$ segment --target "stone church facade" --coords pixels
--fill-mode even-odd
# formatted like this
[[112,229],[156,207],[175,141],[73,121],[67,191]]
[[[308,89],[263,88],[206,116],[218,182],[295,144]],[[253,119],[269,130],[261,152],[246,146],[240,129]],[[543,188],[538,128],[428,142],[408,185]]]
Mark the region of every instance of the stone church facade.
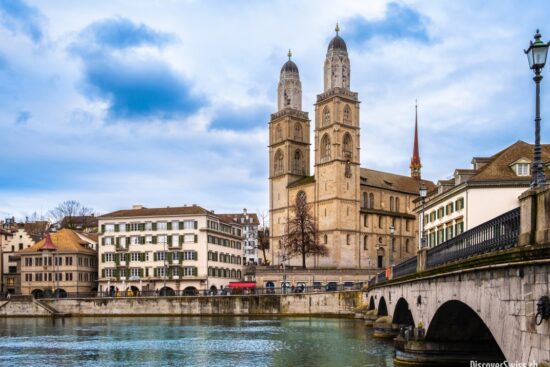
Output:
[[[357,93],[350,90],[350,62],[345,41],[339,36],[337,28],[335,37],[330,41],[324,64],[324,91],[318,95],[315,105],[314,132],[310,137],[310,120],[307,112],[302,111],[302,89],[297,65],[292,61],[290,51],[288,61],[282,66],[278,88],[278,111],[272,114],[269,124],[269,169],[271,245],[267,261],[278,266],[285,254],[280,242],[287,229],[287,224],[293,213],[293,206],[299,192],[305,193],[311,214],[317,219],[320,242],[326,244],[329,250],[329,256],[312,256],[307,259],[308,268],[355,269],[386,267],[389,263],[390,236],[389,231],[390,224],[395,228],[393,257],[395,261],[412,256],[416,253],[417,229],[413,200],[417,197],[420,184],[420,159],[418,155],[418,143],[415,136],[415,153],[411,162],[411,177],[360,168],[360,103]],[[300,258],[288,260],[288,265],[300,265]],[[314,174],[310,173],[311,159],[313,159]],[[422,181],[431,189],[434,183]],[[313,139],[313,158],[309,154]]]

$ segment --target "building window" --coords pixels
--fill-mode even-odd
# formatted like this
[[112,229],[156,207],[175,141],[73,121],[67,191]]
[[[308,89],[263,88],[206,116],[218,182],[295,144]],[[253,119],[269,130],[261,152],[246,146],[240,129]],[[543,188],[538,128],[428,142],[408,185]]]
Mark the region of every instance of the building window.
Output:
[[346,104],[343,111],[343,122],[346,124],[350,124],[351,122],[351,108]]
[[368,237],[366,234],[364,237],[363,243],[363,247],[364,251],[367,251],[368,249]]
[[410,220],[408,219],[405,220],[405,225],[407,233],[409,230],[410,232]]
[[164,261],[166,258],[166,253],[164,252],[157,252],[157,261]]
[[394,197],[392,196],[391,195],[389,199],[390,207],[390,211],[394,211],[395,209],[394,201]]
[[331,120],[330,111],[328,107],[325,107],[323,111],[323,122],[322,126],[328,126],[331,122]]
[[193,234],[185,234],[184,237],[184,243],[194,243],[195,241],[195,235]]
[[395,200],[395,211],[398,212],[399,212],[400,208],[400,201],[398,197],[396,197]]
[[410,251],[410,240],[408,239],[406,239],[405,244],[405,253],[409,253]]
[[367,208],[368,198],[368,194],[365,192],[363,192],[362,195],[362,208]]
[[455,203],[455,209],[456,211],[460,210],[464,208],[464,198],[462,197],[458,199],[457,199]]
[[142,269],[138,268],[130,268],[130,276],[133,277],[139,277],[140,275],[140,270]]
[[275,155],[274,164],[274,174],[281,174],[284,170],[284,155],[282,151],[282,150],[279,149],[276,153]]
[[459,222],[455,224],[455,234],[458,235],[464,232],[464,224],[463,222]]
[[294,127],[294,139],[298,141],[302,141],[303,139],[303,135],[302,128],[300,123],[296,123]]
[[364,227],[368,227],[368,214],[365,214],[364,217]]
[[328,244],[328,237],[325,233],[324,238],[324,243],[325,245]]
[[115,230],[115,225],[113,224],[106,224],[105,227],[105,232],[114,232]]
[[447,204],[446,207],[446,214],[448,215],[452,213],[453,213],[454,209],[454,203],[450,202],[452,203]]
[[157,222],[157,230],[167,230],[167,222]]
[[322,161],[326,161],[330,159],[331,157],[331,143],[330,138],[327,133],[322,137],[321,144],[321,159]]
[[293,170],[295,174],[302,175],[304,174],[302,154],[300,150],[296,150],[294,154]]
[[352,139],[349,133],[347,133],[344,135],[343,144],[343,158],[348,160],[352,158]]
[[351,245],[351,235],[349,234],[347,234],[346,239],[346,243],[347,245]]
[[374,194],[372,193],[370,193],[369,196],[368,208],[371,209],[375,208],[374,207]]
[[380,214],[378,217],[378,226],[379,228],[383,228],[383,218]]
[[527,163],[520,163],[516,164],[516,172],[517,176],[529,176],[530,174],[529,164]]
[[130,255],[130,260],[133,261],[140,261],[140,253],[136,252],[132,252]]

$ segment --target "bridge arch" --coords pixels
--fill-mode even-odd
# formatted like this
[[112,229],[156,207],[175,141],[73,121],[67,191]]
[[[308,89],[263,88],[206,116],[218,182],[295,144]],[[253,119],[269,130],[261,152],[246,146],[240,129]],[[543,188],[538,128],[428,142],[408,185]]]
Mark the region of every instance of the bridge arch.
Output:
[[377,309],[378,310],[377,315],[378,316],[388,316],[388,311],[386,302],[384,296],[380,297],[379,305]]
[[371,296],[369,301],[368,310],[372,310],[376,309],[375,300],[374,301],[374,296]]
[[487,354],[484,356],[491,356],[491,360],[503,362],[506,359],[496,339],[493,335],[489,328],[476,312],[466,304],[457,300],[449,300],[441,305],[435,313],[429,325],[426,335],[426,341],[433,341],[453,343],[461,343],[465,348],[470,348],[472,353],[477,353],[482,352]]
[[397,303],[393,314],[392,324],[398,324],[404,326],[415,326],[414,318],[410,309],[409,304],[405,298],[400,298]]

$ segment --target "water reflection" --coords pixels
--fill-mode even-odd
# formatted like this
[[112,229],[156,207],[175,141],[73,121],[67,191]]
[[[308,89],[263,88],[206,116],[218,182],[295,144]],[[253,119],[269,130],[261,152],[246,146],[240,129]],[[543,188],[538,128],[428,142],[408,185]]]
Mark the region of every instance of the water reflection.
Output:
[[371,330],[365,328],[362,321],[344,319],[213,317],[161,317],[157,318],[70,318],[65,320],[37,319],[0,319],[0,365],[39,366],[229,366],[303,366],[307,367],[340,366],[361,366],[392,367],[393,347],[391,341],[373,339]]

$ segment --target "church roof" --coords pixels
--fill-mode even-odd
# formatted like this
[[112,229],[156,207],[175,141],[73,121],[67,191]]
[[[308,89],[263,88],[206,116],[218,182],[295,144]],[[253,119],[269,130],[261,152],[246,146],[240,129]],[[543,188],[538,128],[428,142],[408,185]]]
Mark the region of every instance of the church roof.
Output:
[[344,40],[337,34],[336,34],[334,38],[330,41],[327,52],[328,51],[330,51],[332,49],[346,51],[347,53],[347,46]]
[[436,186],[433,182],[426,180],[418,180],[412,177],[395,174],[387,172],[378,171],[370,169],[361,168],[361,185],[364,185],[384,189],[403,192],[415,195],[419,195],[419,182],[421,181],[427,187],[429,191],[433,190]]
[[291,60],[289,60],[282,65],[281,72],[292,72],[299,73],[297,65]]

